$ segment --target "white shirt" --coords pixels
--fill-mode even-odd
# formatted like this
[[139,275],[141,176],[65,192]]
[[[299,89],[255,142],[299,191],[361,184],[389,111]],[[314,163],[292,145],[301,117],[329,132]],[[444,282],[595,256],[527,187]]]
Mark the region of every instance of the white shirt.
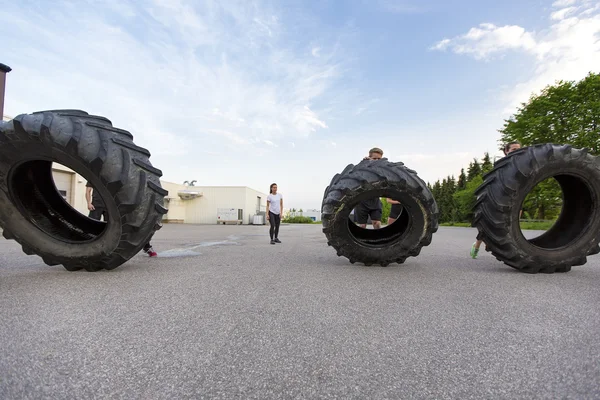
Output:
[[281,212],[280,202],[282,198],[282,194],[278,193],[274,195],[273,194],[269,194],[267,198],[267,202],[269,202],[269,211],[275,214],[280,214]]

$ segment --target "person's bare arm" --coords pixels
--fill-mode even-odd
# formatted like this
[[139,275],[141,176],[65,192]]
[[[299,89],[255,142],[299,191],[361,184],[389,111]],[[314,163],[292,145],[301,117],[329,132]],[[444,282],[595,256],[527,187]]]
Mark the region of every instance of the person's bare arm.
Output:
[[280,203],[280,212],[282,215],[283,211],[283,199],[281,196]]
[[386,198],[387,202],[391,204],[400,204],[400,202],[392,199],[390,198]]
[[94,190],[90,187],[86,187],[86,193],[85,195],[87,203],[88,209],[89,210],[91,211],[95,209],[95,208],[92,203],[92,190]]
[[270,200],[267,199],[266,214],[266,219],[269,220],[269,210]]

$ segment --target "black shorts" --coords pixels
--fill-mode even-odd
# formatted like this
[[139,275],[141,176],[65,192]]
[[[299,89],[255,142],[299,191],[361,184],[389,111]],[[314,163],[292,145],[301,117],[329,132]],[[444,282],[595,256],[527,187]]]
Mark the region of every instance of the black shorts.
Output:
[[90,210],[89,217],[96,220],[101,220],[101,218],[103,215],[105,223],[108,219],[108,216],[107,211],[105,208],[97,207],[95,207],[95,209],[91,211]]
[[400,204],[393,204],[392,203],[389,217],[392,218],[397,219],[401,213],[403,208],[404,207]]
[[371,219],[371,221],[381,221],[382,213],[382,208],[373,208],[368,206],[361,203],[355,208],[354,212],[355,218],[355,222],[359,224],[367,224],[369,216]]

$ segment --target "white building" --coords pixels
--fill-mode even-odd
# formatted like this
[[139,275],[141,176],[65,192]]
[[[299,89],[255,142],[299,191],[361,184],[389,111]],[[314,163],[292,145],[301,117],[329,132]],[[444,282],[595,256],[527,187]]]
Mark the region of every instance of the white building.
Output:
[[[263,215],[262,224],[266,223],[264,216],[266,209],[267,194],[258,191],[244,186],[186,186],[164,181],[161,181],[161,186],[169,192],[165,206],[170,210],[162,219],[166,222],[204,224],[214,224],[223,222],[223,219],[230,221],[238,220],[243,224],[252,224],[256,215]],[[227,208],[233,212],[233,217],[226,216],[231,212],[226,212]],[[220,214],[218,209],[225,209]]]

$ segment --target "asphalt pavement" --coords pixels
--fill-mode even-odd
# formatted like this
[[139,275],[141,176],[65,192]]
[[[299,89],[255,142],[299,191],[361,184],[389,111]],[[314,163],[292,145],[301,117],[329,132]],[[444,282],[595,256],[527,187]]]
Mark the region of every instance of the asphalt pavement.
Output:
[[477,232],[469,228],[441,228],[418,257],[384,268],[351,264],[328,247],[319,225],[282,225],[279,244],[270,246],[267,226],[217,226],[167,225],[154,236],[153,244],[160,257],[150,259],[141,253],[114,271],[68,272],[61,266],[47,267],[38,256],[26,256],[14,241],[0,240],[0,399],[92,398],[143,399],[221,398],[226,399],[322,398],[365,399],[395,398],[410,399],[600,399],[600,290],[600,255],[590,257],[588,263],[565,274],[523,275],[484,252],[474,261],[467,254]]

